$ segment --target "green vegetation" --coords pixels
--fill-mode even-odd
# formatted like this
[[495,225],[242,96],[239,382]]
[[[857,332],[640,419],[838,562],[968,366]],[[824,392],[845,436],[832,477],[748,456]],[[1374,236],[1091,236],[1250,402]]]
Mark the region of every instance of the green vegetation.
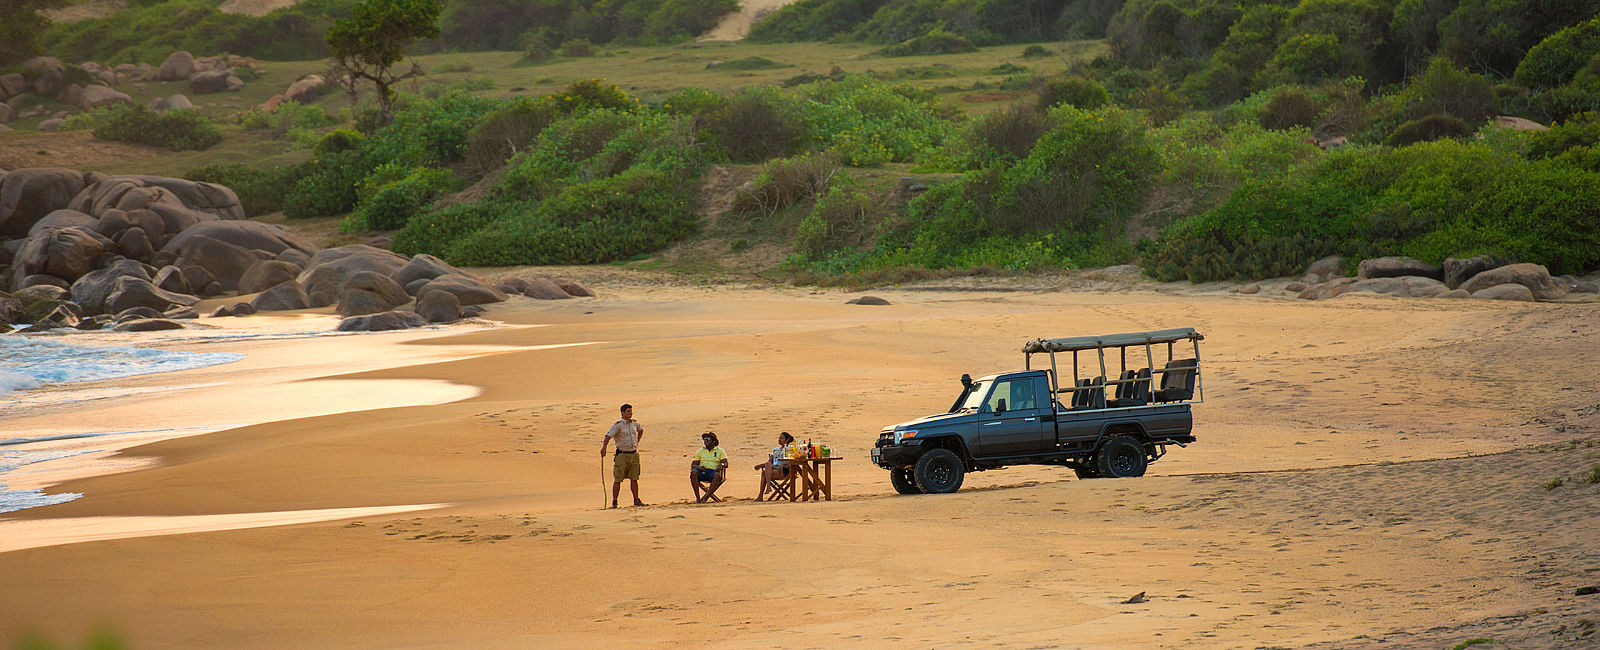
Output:
[[1479,645],[1493,644],[1497,642],[1491,639],[1483,638],[1474,638],[1462,642],[1452,646],[1451,650],[1464,650],[1469,647]]
[[149,0],[135,3],[106,17],[52,25],[40,37],[46,51],[67,61],[95,60],[105,63],[141,62],[159,65],[172,51],[183,50],[202,56],[229,53],[274,60],[301,60],[322,58],[330,54],[323,35],[333,20],[350,16],[351,0],[306,0],[260,17],[222,13],[214,0]]
[[208,118],[194,108],[157,113],[142,106],[132,106],[119,104],[76,116],[70,128],[92,128],[94,137],[98,139],[165,147],[178,151],[207,149],[221,142],[223,137],[221,130]]
[[305,175],[305,165],[296,165],[266,168],[257,168],[235,163],[198,166],[188,170],[183,175],[185,179],[220,184],[233,190],[238,196],[247,215],[254,217],[281,211],[296,182]]
[[7,3],[6,10],[0,13],[0,67],[13,65],[37,54],[41,49],[40,36],[49,21],[40,14],[40,10],[52,8],[62,4],[64,0],[14,0]]
[[1565,483],[1565,478],[1558,477],[1543,484],[1542,487],[1546,492],[1551,491],[1561,486]]

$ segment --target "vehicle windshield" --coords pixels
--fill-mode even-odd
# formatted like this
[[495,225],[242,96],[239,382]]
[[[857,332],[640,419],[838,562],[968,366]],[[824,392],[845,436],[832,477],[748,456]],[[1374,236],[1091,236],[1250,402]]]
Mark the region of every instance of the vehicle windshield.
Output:
[[988,392],[990,382],[980,381],[974,383],[967,393],[965,399],[956,410],[963,411],[970,409],[975,411],[984,403],[984,399]]

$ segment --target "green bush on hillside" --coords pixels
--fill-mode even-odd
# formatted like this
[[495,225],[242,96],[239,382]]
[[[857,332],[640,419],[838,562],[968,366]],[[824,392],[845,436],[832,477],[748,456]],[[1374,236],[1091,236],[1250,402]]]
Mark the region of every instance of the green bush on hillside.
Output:
[[1110,102],[1110,96],[1105,87],[1094,80],[1080,77],[1067,77],[1048,80],[1039,90],[1039,106],[1045,110],[1061,104],[1069,104],[1079,108],[1093,110],[1101,107]]
[[177,151],[206,149],[221,142],[223,138],[221,130],[208,118],[195,109],[184,109],[158,113],[141,106],[115,105],[92,112],[98,125],[92,130],[96,139],[166,147]]
[[268,168],[256,168],[241,164],[225,164],[201,165],[183,173],[185,179],[219,184],[232,189],[239,198],[246,215],[252,217],[268,214],[282,210],[287,196],[293,191],[294,185],[308,172],[308,166],[303,164]]
[[52,55],[71,61],[94,60],[109,64],[126,62],[160,64],[171,53],[180,49],[201,56],[229,53],[271,60],[308,60],[329,56],[324,33],[333,20],[349,16],[351,0],[306,0],[259,17],[222,13],[215,2],[204,0],[171,0],[135,3],[105,17],[52,24],[40,38]]
[[940,27],[936,27],[921,35],[882,49],[878,53],[890,57],[936,54],[950,54],[972,52],[978,49],[965,37]]
[[412,216],[420,211],[440,195],[454,187],[456,182],[454,174],[447,170],[422,167],[415,169],[402,178],[381,185],[372,196],[363,201],[359,207],[340,227],[347,232],[368,232],[378,230],[393,230],[403,227]]
[[1554,273],[1579,272],[1600,264],[1600,232],[1592,224],[1592,207],[1600,198],[1600,174],[1551,161],[1529,161],[1482,144],[1444,140],[1395,149],[1353,147],[1335,151],[1284,179],[1249,179],[1222,206],[1171,227],[1146,249],[1145,268],[1160,280],[1252,279],[1297,274],[1312,260],[1334,253],[1355,257],[1404,255],[1438,263],[1445,257],[1484,254],[1544,264]]
[[1539,89],[1556,87],[1569,83],[1582,67],[1600,54],[1600,17],[1568,27],[1550,36],[1529,50],[1516,68],[1513,79],[1522,86]]

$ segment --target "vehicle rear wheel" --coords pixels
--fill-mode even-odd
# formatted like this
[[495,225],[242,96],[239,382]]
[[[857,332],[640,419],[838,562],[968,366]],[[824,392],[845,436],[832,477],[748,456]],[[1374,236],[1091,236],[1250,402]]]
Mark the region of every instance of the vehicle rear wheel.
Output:
[[921,490],[917,487],[914,477],[914,468],[910,466],[895,468],[889,470],[891,483],[898,494],[920,494]]
[[1101,478],[1092,464],[1073,468],[1073,471],[1078,479],[1088,479]]
[[933,449],[921,455],[915,464],[913,475],[916,485],[922,492],[931,494],[956,492],[960,487],[964,478],[964,464],[957,454],[947,449]]
[[1096,455],[1095,469],[1100,476],[1111,478],[1138,477],[1144,475],[1147,465],[1145,449],[1135,439],[1125,436],[1115,436],[1105,441]]

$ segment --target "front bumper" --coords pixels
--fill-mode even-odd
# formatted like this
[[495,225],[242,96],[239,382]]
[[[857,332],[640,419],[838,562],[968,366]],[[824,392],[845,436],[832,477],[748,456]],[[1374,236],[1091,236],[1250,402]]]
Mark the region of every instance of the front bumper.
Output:
[[904,467],[912,464],[920,453],[920,444],[904,442],[899,445],[889,445],[876,447],[871,450],[871,458],[873,463],[885,469],[894,469]]

